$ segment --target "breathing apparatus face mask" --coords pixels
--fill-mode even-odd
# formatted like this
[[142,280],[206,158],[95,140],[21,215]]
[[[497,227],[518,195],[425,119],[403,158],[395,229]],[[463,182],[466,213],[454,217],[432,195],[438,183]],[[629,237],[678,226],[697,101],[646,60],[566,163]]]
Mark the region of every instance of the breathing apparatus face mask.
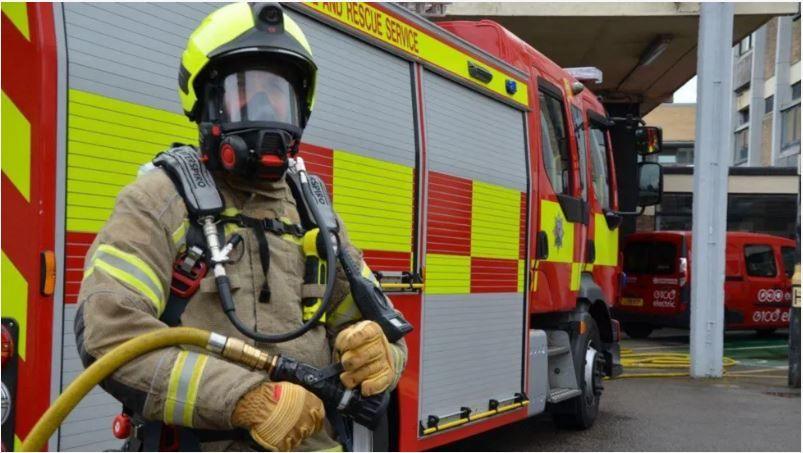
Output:
[[299,96],[294,83],[293,71],[287,68],[262,65],[220,74],[213,70],[207,87],[205,119],[200,123],[202,150],[207,157],[210,169],[221,169],[247,179],[278,180],[283,176],[288,166],[288,158],[296,153],[302,131]]

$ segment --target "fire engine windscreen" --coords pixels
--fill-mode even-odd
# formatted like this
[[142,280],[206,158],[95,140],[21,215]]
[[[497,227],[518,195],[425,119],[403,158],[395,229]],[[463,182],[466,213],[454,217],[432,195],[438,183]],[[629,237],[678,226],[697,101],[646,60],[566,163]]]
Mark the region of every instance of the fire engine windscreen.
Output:
[[300,126],[299,109],[299,100],[295,88],[286,75],[282,75],[278,70],[265,69],[249,69],[232,73],[225,76],[222,85],[223,91],[221,119],[224,123],[255,122],[273,122],[290,124],[294,126]]

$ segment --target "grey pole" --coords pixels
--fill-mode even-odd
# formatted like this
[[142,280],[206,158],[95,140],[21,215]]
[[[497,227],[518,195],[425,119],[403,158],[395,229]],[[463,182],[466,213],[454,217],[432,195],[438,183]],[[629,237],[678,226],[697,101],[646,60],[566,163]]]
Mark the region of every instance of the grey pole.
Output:
[[696,127],[697,134],[694,153],[694,180],[692,230],[692,253],[690,354],[691,358],[690,376],[697,377],[722,377],[724,299],[725,241],[727,206],[727,177],[732,147],[732,121],[731,108],[732,66],[731,51],[733,39],[733,3],[702,3],[699,27],[697,71],[698,81]]

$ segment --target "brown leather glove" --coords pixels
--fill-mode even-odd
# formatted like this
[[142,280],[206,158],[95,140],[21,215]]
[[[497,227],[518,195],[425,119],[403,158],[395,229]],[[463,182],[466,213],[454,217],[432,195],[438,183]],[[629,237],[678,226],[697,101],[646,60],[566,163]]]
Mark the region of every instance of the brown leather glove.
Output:
[[363,396],[369,396],[381,393],[390,387],[394,382],[400,370],[396,370],[394,357],[389,343],[380,326],[375,321],[363,320],[345,329],[338,334],[335,341],[335,349],[336,359],[341,362],[345,371],[339,375],[342,382],[349,390],[361,384],[361,392]]
[[298,385],[286,382],[264,383],[244,395],[236,405],[231,418],[232,425],[249,430],[251,437],[264,448],[275,451],[288,451],[297,447],[302,441],[321,429],[325,412],[322,402],[315,395]]

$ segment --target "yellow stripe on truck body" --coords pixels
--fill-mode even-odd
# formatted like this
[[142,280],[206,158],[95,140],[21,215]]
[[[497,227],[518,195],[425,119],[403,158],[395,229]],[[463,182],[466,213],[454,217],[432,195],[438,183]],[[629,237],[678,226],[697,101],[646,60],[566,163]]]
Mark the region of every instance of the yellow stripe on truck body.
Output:
[[[433,36],[427,31],[402,21],[386,13],[380,8],[370,3],[352,2],[308,2],[308,7],[369,36],[393,47],[415,58],[420,59],[458,77],[473,86],[481,87],[522,106],[528,106],[528,87],[526,83],[487,64],[482,63],[477,59]],[[480,83],[468,73],[469,63],[481,67],[493,75],[487,84]],[[507,80],[515,80],[517,88],[513,94],[509,94],[505,85]]]
[[404,252],[410,252],[412,248],[413,190],[413,168],[402,165],[338,150],[333,151],[333,202],[336,211],[344,221],[351,240],[360,249]]
[[519,240],[521,191],[474,180],[472,190],[471,256],[476,257],[508,259],[518,259],[519,253]]

